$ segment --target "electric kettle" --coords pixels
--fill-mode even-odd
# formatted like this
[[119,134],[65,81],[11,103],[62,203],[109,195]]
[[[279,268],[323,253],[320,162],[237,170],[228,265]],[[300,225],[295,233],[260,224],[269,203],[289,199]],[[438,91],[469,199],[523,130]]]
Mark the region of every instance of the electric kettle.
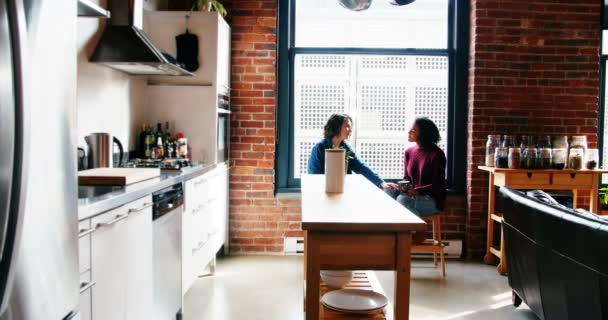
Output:
[[109,133],[93,133],[85,137],[85,140],[88,146],[88,169],[104,167],[113,168],[113,143],[116,143],[119,149],[119,161],[118,165],[120,168],[124,153],[123,147],[120,141],[116,137],[112,137]]

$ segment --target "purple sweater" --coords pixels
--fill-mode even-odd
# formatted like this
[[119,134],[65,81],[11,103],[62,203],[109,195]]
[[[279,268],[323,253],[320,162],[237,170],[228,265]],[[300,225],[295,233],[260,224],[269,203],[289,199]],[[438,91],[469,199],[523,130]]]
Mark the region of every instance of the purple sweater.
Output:
[[439,210],[443,210],[445,205],[446,193],[446,185],[445,181],[446,167],[446,158],[442,150],[435,145],[424,148],[420,148],[416,145],[407,149],[404,153],[404,180],[409,180],[419,194],[431,196],[435,200]]

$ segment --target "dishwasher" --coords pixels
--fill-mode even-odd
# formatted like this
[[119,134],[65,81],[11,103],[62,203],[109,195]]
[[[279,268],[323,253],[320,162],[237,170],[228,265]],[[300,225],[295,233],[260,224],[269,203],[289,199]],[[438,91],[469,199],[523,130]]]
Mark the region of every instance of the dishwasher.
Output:
[[181,286],[182,258],[181,260],[183,198],[184,200],[183,185],[179,183],[158,191],[152,194],[153,202],[153,256],[154,292],[154,319],[161,320],[181,319],[182,297]]

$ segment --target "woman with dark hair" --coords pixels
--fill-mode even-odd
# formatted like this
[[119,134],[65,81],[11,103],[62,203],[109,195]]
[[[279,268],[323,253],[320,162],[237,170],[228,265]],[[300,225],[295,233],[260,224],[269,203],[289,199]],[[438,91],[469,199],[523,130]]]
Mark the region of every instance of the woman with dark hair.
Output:
[[425,117],[416,118],[408,134],[408,141],[417,143],[404,151],[404,181],[409,181],[404,194],[398,195],[397,200],[413,212],[421,217],[438,213],[443,210],[446,198],[446,186],[445,181],[446,159],[444,152],[437,146],[440,136],[437,126],[429,119]]
[[344,141],[350,137],[352,130],[352,118],[345,113],[331,115],[324,127],[324,139],[316,144],[313,148],[308,161],[308,174],[325,174],[325,150],[335,148],[343,148],[346,152],[348,164],[347,169],[347,173],[355,172],[364,176],[375,185],[383,189],[397,189],[397,185],[393,183],[387,183],[382,179],[357,156],[354,152],[354,150]]

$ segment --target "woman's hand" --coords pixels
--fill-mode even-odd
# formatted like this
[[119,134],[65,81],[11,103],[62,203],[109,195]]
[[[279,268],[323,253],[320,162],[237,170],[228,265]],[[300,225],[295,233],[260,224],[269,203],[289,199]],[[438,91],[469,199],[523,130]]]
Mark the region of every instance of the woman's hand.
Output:
[[380,186],[383,189],[398,190],[398,185],[394,183],[392,183],[382,182]]

